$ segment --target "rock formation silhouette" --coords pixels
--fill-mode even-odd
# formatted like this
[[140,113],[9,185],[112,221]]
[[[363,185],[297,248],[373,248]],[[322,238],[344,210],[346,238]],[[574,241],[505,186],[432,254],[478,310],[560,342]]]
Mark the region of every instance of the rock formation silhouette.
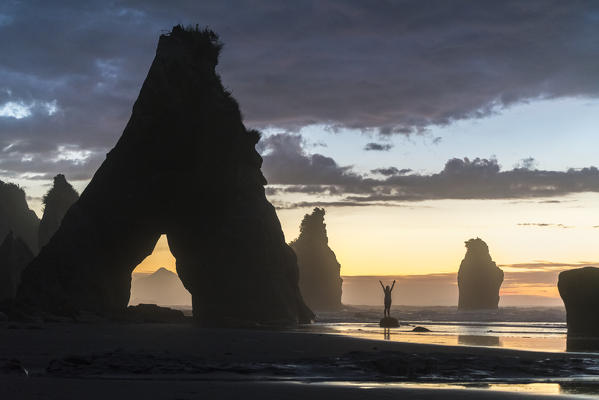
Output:
[[11,300],[15,298],[18,286],[20,282],[22,270],[31,262],[34,256],[32,252],[24,241],[17,237],[10,231],[5,237],[0,247],[0,301]]
[[458,310],[497,309],[499,301],[499,290],[504,278],[504,272],[492,261],[487,244],[481,238],[475,238],[465,242],[467,250],[466,254],[461,263],[458,273],[459,301],[458,306]]
[[317,310],[324,310],[337,309],[341,307],[342,286],[342,279],[340,275],[340,265],[337,260],[335,254],[328,245],[326,226],[324,222],[325,210],[321,208],[314,208],[312,214],[306,214],[301,223],[299,237],[290,243],[297,256],[300,273],[300,288],[303,298],[310,307]]
[[160,36],[156,54],[124,132],[77,201],[67,212],[59,229],[24,272],[17,298],[21,307],[32,310],[47,310],[55,314],[69,314],[86,311],[107,315],[124,312],[129,300],[132,270],[150,253],[161,234],[166,234],[180,279],[191,294],[194,319],[204,325],[290,324],[310,321],[313,315],[302,299],[298,284],[298,269],[295,255],[286,242],[274,208],[266,199],[264,188],[266,181],[260,170],[262,159],[255,149],[260,134],[244,127],[237,102],[223,86],[215,70],[221,45],[216,34],[211,31],[175,26],[171,32]]
[[567,316],[568,336],[568,342],[571,338],[582,337],[592,337],[599,338],[599,268],[591,267],[585,267],[561,272],[558,279],[558,289],[565,306]]
[[75,190],[67,181],[64,175],[59,174],[54,177],[53,186],[43,198],[44,209],[44,213],[39,226],[39,230],[38,239],[40,248],[47,244],[51,238],[58,229],[64,216],[70,207],[78,200],[79,196]]
[[125,320],[137,322],[163,323],[180,322],[185,320],[185,317],[182,311],[164,307],[157,306],[156,304],[139,304],[134,306],[129,306],[123,316]]
[[399,321],[396,318],[388,316],[383,317],[379,322],[379,326],[382,327],[386,328],[399,327],[400,325]]
[[191,305],[191,298],[190,294],[185,288],[176,274],[164,268],[160,268],[149,275],[133,279],[131,291],[131,304],[148,303],[153,303],[161,305]]
[[11,230],[15,236],[20,237],[34,254],[38,252],[38,234],[39,220],[35,212],[30,209],[27,203],[25,192],[21,188],[14,184],[0,181],[0,238],[4,238]]

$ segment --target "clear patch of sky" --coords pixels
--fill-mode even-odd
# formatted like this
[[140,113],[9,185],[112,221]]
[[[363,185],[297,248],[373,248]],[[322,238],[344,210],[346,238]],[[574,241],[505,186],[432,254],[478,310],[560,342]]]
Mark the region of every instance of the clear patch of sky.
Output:
[[[599,164],[596,150],[599,144],[599,99],[577,98],[532,101],[516,105],[484,118],[457,121],[449,125],[429,127],[426,134],[420,135],[383,137],[373,133],[366,133],[356,130],[344,129],[334,132],[322,125],[315,125],[303,128],[300,133],[307,140],[306,151],[310,153],[318,153],[332,157],[341,165],[354,165],[357,171],[366,172],[374,168],[393,166],[400,168],[409,168],[422,173],[433,173],[442,170],[446,161],[452,157],[487,158],[495,156],[504,170],[512,169],[520,160],[530,157],[536,159],[536,168],[550,170],[564,170],[568,168],[580,168]],[[394,147],[388,151],[365,151],[364,147],[370,142],[389,143]],[[278,133],[281,129],[267,129],[265,134]],[[442,138],[436,144],[435,138]]]

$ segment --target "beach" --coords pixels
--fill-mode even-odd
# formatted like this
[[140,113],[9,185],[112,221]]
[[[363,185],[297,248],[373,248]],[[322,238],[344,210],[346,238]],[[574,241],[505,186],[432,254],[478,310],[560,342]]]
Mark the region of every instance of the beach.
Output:
[[437,345],[365,339],[336,334],[301,331],[246,329],[209,329],[196,326],[190,322],[173,324],[97,322],[83,323],[43,323],[39,322],[25,323],[4,322],[0,328],[0,397],[9,399],[96,398],[139,396],[164,399],[221,398],[304,398],[308,396],[317,399],[340,395],[349,398],[388,398],[400,395],[417,399],[438,398],[521,398],[525,396],[544,397],[590,395],[599,393],[599,355],[583,353],[551,353],[483,347]]

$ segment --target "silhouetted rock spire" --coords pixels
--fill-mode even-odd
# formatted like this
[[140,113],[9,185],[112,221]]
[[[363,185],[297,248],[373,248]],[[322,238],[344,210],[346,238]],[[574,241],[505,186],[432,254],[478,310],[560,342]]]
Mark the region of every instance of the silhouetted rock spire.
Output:
[[499,301],[499,290],[504,278],[504,272],[492,261],[487,244],[481,238],[475,238],[465,242],[467,250],[466,254],[461,263],[458,273],[459,298],[458,309],[463,310],[488,309],[497,309]]
[[38,252],[38,234],[39,220],[35,212],[30,209],[27,203],[25,192],[21,188],[14,184],[0,181],[0,238],[4,238],[11,231],[18,237],[22,239],[33,253]]
[[0,247],[0,301],[15,298],[18,286],[19,285],[22,271],[33,258],[33,254],[25,242],[16,236],[10,231],[5,237]]
[[77,201],[67,212],[57,232],[24,272],[17,299],[22,305],[63,314],[84,310],[106,314],[123,311],[128,305],[132,271],[153,249],[160,235],[166,233],[172,254],[176,257],[178,275],[192,296],[194,318],[201,323],[211,325],[238,325],[258,323],[288,323],[307,322],[314,316],[303,301],[299,290],[297,261],[292,249],[287,245],[274,208],[266,199],[264,190],[265,180],[260,170],[262,159],[255,149],[260,134],[244,127],[237,102],[224,87],[215,71],[221,46],[215,33],[207,30],[187,29],[177,26],[168,34],[161,35],[155,57],[124,132]]
[[599,338],[599,268],[591,267],[585,267],[561,272],[558,281],[558,289],[565,306],[567,315],[568,339],[572,337],[592,337]]
[[334,309],[341,307],[342,281],[340,274],[340,266],[333,251],[329,248],[326,227],[324,220],[325,210],[321,208],[314,208],[312,214],[306,214],[301,223],[299,237],[290,244],[297,256],[300,273],[300,290],[306,302],[311,308],[319,310]]
[[40,248],[49,242],[50,239],[58,229],[64,216],[73,203],[75,203],[79,197],[78,193],[75,190],[67,181],[64,175],[59,174],[54,177],[53,186],[43,198],[44,209],[44,213],[39,226],[39,246]]

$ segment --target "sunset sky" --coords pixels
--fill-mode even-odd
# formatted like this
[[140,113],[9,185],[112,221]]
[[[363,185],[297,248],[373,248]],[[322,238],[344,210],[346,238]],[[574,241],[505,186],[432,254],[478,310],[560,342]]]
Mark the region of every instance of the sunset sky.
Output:
[[[400,276],[407,282],[451,284],[465,252],[464,241],[477,236],[488,242],[493,260],[507,272],[502,295],[556,297],[555,281],[559,270],[599,263],[599,159],[599,3],[580,1],[467,1],[377,2],[321,0],[289,2],[210,2],[182,1],[176,6],[158,1],[21,2],[8,0],[0,4],[0,125],[0,179],[24,186],[30,206],[41,216],[41,199],[55,174],[62,173],[81,192],[123,130],[154,55],[158,36],[177,24],[197,24],[215,29],[225,44],[217,70],[239,103],[247,126],[264,132],[257,149],[263,154],[268,198],[276,206],[287,241],[297,238],[300,219],[315,206],[325,207],[329,242],[342,266],[341,275]],[[164,239],[137,271],[175,266]],[[402,302],[421,301],[416,290]]]

